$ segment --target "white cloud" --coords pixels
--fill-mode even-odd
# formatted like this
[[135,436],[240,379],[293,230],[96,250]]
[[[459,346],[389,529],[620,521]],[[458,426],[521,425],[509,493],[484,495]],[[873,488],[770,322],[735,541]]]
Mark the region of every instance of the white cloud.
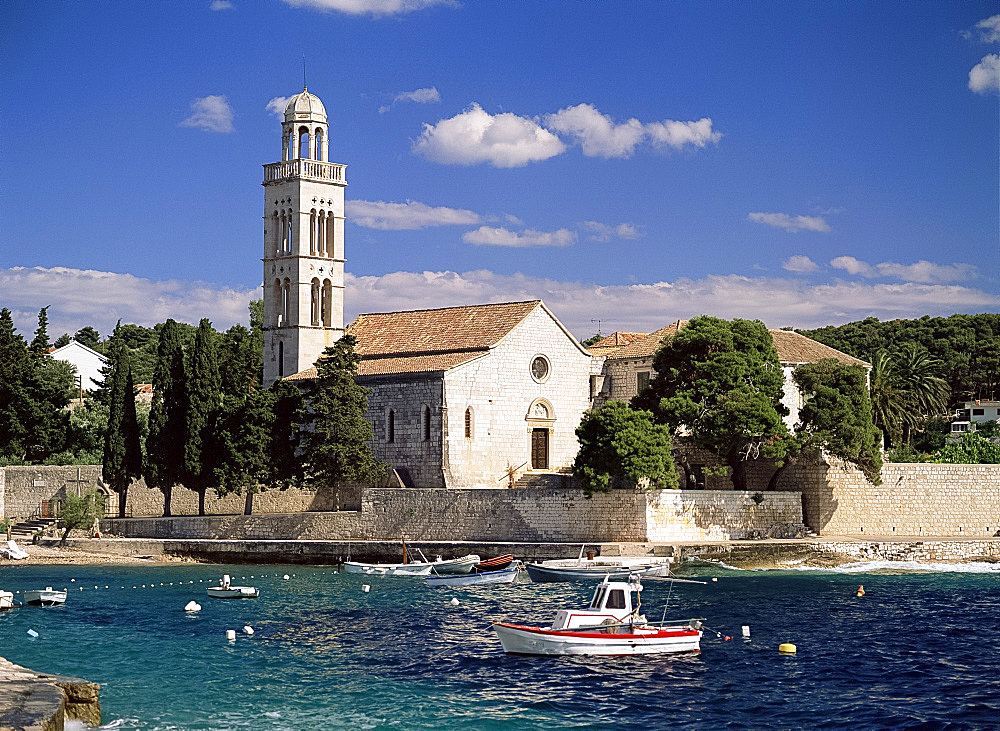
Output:
[[0,291],[4,292],[5,305],[15,312],[17,325],[22,334],[35,331],[37,310],[51,303],[49,332],[53,340],[64,332],[73,333],[85,325],[95,326],[102,334],[110,333],[119,318],[124,322],[150,326],[170,318],[194,324],[204,317],[211,319],[216,328],[225,329],[236,323],[248,323],[247,307],[250,300],[261,296],[261,288],[239,290],[206,283],[175,280],[157,281],[119,273],[58,267],[15,267],[0,270]]
[[796,273],[809,273],[817,271],[819,269],[818,265],[807,256],[801,255],[794,255],[784,262],[783,267],[785,270]]
[[723,135],[713,129],[711,118],[703,118],[697,121],[691,121],[685,122],[669,120],[662,122],[648,123],[645,127],[646,132],[655,146],[679,149],[687,145],[702,148],[709,143],[717,143]]
[[971,69],[969,73],[968,88],[975,93],[984,94],[995,92],[1000,92],[1000,54],[986,54],[978,64]]
[[266,110],[283,119],[284,112],[291,97],[289,96],[279,96],[271,99],[266,106]]
[[[361,312],[376,312],[541,298],[579,336],[592,334],[592,318],[599,317],[613,329],[652,331],[668,322],[700,314],[760,319],[772,326],[816,327],[875,317],[885,319],[948,315],[958,312],[1000,312],[1000,296],[966,286],[912,283],[882,284],[837,281],[829,284],[807,285],[800,279],[754,278],[739,276],[711,276],[695,280],[607,286],[482,271],[396,272],[378,276],[345,275],[347,322]],[[31,339],[39,309],[49,304],[49,332],[52,337],[90,325],[107,335],[117,320],[151,326],[170,317],[193,324],[207,316],[219,330],[248,320],[247,303],[261,296],[260,288],[238,290],[200,282],[156,281],[126,274],[65,268],[0,268],[0,291],[4,292],[4,305],[12,310],[19,333]]]
[[436,226],[461,225],[470,225],[480,223],[481,217],[473,211],[444,207],[432,207],[418,201],[408,201],[404,203],[394,203],[379,201],[350,200],[345,203],[348,220],[362,227],[385,230],[413,230]]
[[211,132],[230,133],[234,131],[233,123],[233,111],[224,95],[210,95],[202,98],[197,98],[191,103],[192,115],[181,122],[180,126],[196,128]]
[[968,264],[957,263],[948,265],[935,264],[924,260],[908,265],[890,262],[884,262],[877,265],[878,272],[883,276],[897,278],[907,282],[926,283],[947,283],[963,281],[976,278],[976,267]]
[[290,6],[328,12],[335,11],[350,15],[369,15],[375,17],[395,15],[400,15],[439,5],[445,5],[454,7],[459,4],[453,0],[283,0]]
[[580,337],[592,334],[592,319],[599,316],[610,328],[649,332],[673,320],[705,314],[726,318],[738,317],[760,319],[772,327],[790,326],[807,328],[877,317],[881,319],[908,318],[1000,310],[1000,296],[967,287],[917,284],[875,284],[840,282],[810,286],[799,279],[755,278],[739,276],[710,276],[700,280],[679,279],[673,282],[606,286],[514,275],[503,275],[483,270],[466,272],[398,272],[381,276],[346,276],[347,318],[353,318],[358,313],[438,307],[542,298],[564,324]]
[[[979,35],[978,40],[984,43],[993,43],[1000,42],[1000,14],[985,19],[977,23],[974,28],[979,31]],[[962,34],[968,37],[972,37],[971,33],[966,32]]]
[[439,103],[441,99],[440,94],[435,86],[396,94],[391,104],[381,106],[378,110],[380,114],[387,112],[397,103],[402,102],[409,102],[425,104],[430,103]]
[[806,216],[793,216],[783,213],[773,213],[753,212],[747,215],[748,220],[782,229],[790,233],[796,233],[803,230],[818,232],[830,232],[830,227],[822,217]]
[[567,246],[576,242],[577,234],[564,228],[549,232],[543,232],[531,229],[527,229],[517,232],[501,227],[493,227],[483,226],[478,229],[464,233],[461,239],[468,244],[508,247],[556,247]]
[[618,158],[631,156],[643,136],[643,125],[635,118],[619,124],[614,123],[611,117],[600,113],[592,104],[579,104],[545,116],[545,125],[550,129],[571,137],[580,143],[584,154],[591,157]]
[[614,238],[631,240],[639,238],[642,235],[635,225],[631,223],[622,223],[615,225],[611,225],[595,221],[585,221],[580,225],[590,232],[588,239],[601,242],[609,242]]
[[689,145],[700,148],[721,139],[721,133],[712,130],[712,119],[706,118],[693,122],[684,122],[669,120],[644,124],[634,118],[616,124],[610,116],[600,113],[593,105],[584,103],[562,109],[557,113],[544,116],[545,125],[550,129],[570,137],[580,144],[584,154],[591,157],[626,158],[632,155],[639,144],[645,140],[660,148],[668,147],[679,149]]
[[566,146],[554,135],[529,119],[509,113],[503,113],[491,116],[476,104],[452,118],[440,120],[436,125],[425,124],[423,131],[413,146],[413,151],[437,163],[471,165],[485,162],[502,168],[523,166],[530,162],[547,159],[563,152]]
[[876,270],[869,264],[850,256],[841,256],[835,258],[830,261],[830,265],[835,268],[844,270],[850,274],[870,278],[877,276]]
[[215,11],[234,9],[233,3],[228,0],[213,0],[210,5],[210,10]]

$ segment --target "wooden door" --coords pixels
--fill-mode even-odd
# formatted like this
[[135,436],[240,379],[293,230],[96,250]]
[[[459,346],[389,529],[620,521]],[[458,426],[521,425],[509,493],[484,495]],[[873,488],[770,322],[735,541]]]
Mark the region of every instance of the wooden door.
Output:
[[532,469],[548,469],[549,466],[548,453],[549,430],[534,428],[531,434],[531,465]]

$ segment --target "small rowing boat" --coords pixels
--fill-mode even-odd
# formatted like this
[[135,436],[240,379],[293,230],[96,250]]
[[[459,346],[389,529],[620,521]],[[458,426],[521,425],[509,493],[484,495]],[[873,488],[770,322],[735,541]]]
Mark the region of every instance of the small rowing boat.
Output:
[[220,585],[207,587],[206,592],[209,597],[218,598],[255,598],[259,596],[259,588],[248,586],[236,586],[231,584],[231,580],[229,575],[224,575],[220,581]]
[[[596,588],[589,606],[581,610],[560,610],[549,627],[534,626],[497,622],[493,626],[505,653],[524,655],[619,655],[700,652],[702,619],[695,619],[667,622],[649,622],[640,613],[640,594],[643,588],[638,575],[632,575],[625,581],[612,580],[608,575]],[[690,583],[705,583],[676,579],[660,579]]]
[[428,575],[425,581],[429,587],[465,587],[496,584],[509,584],[515,581],[518,571],[517,567],[510,567],[494,571],[480,572],[458,575]]
[[64,604],[68,593],[64,590],[55,590],[51,587],[47,587],[42,590],[26,590],[24,593],[24,600],[26,604],[42,606],[51,606]]

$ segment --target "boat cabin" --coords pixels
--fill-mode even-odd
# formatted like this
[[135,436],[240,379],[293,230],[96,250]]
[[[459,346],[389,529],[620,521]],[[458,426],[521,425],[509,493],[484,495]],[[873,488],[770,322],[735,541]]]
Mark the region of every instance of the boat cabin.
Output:
[[634,610],[638,608],[638,600],[634,606],[632,596],[635,591],[637,601],[642,588],[637,576],[633,575],[626,581],[611,581],[609,575],[596,588],[587,610],[559,610],[551,627],[555,630],[597,626],[602,625],[615,625],[629,622]]

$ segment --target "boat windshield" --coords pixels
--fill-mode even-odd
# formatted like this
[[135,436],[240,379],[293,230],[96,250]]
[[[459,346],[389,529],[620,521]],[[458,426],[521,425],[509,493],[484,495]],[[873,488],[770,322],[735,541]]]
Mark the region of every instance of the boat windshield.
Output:
[[596,587],[594,595],[592,601],[589,608],[592,609],[600,609],[603,599],[606,588],[603,584]]
[[611,609],[626,609],[625,592],[621,589],[614,589],[609,592],[606,608]]

